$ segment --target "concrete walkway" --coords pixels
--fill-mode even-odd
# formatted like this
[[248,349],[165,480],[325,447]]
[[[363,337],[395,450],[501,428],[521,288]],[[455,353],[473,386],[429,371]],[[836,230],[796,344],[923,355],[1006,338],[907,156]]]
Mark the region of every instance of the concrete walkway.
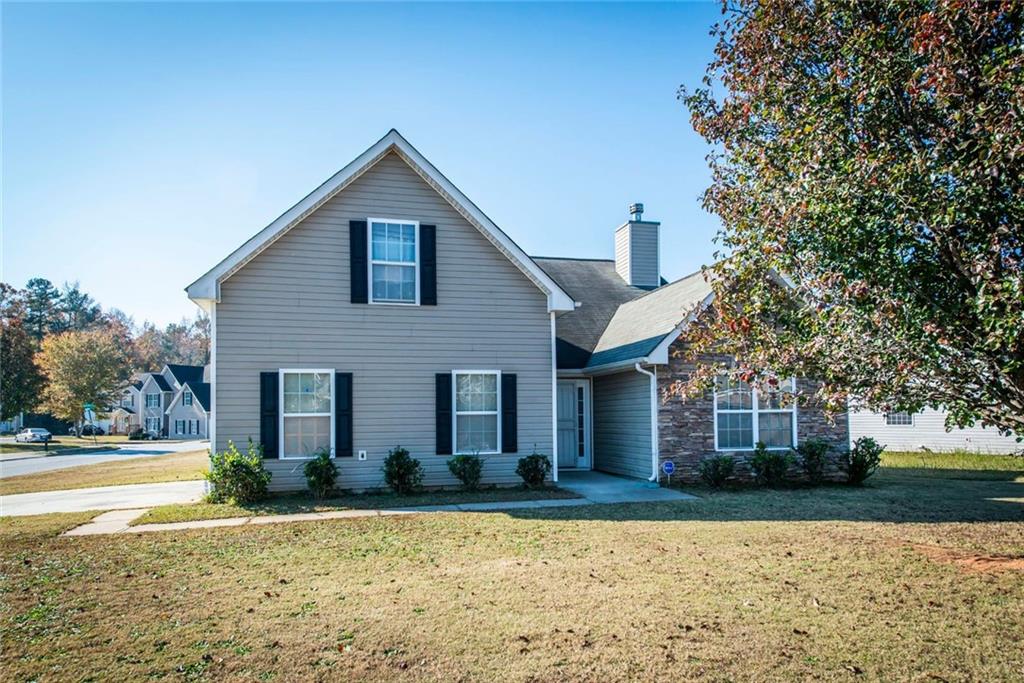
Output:
[[558,486],[571,491],[595,503],[625,503],[674,501],[696,499],[691,495],[673,489],[661,487],[655,483],[644,480],[621,477],[595,471],[560,471]]
[[110,512],[98,516],[88,523],[67,531],[63,535],[72,536],[151,532],[327,520],[451,512],[470,512],[554,508],[604,504],[641,503],[698,499],[694,496],[670,489],[661,488],[647,482],[594,472],[562,473],[558,485],[583,496],[575,499],[550,499],[519,501],[473,503],[446,505],[401,507],[382,509],[355,509],[308,513],[241,517],[195,521],[130,526],[130,523],[147,512],[148,508]]
[[139,441],[135,442],[118,443],[114,448],[99,448],[85,452],[63,455],[58,450],[48,454],[36,452],[8,453],[0,457],[0,478],[4,478],[99,463],[165,455],[173,453],[203,450],[209,447],[208,441],[163,442],[159,441]]
[[173,482],[101,487],[19,494],[0,497],[0,516],[21,516],[63,512],[79,512],[93,510],[110,510],[133,509],[163,505],[194,502],[200,499],[205,492],[206,481]]

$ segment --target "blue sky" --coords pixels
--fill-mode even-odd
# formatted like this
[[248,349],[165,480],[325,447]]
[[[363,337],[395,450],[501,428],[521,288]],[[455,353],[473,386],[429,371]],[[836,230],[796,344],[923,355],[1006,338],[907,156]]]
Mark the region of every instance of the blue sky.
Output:
[[625,219],[629,202],[643,201],[647,218],[662,221],[662,270],[672,280],[710,261],[718,220],[701,209],[698,196],[708,183],[707,146],[692,132],[686,110],[674,97],[679,84],[697,85],[713,52],[708,29],[719,16],[718,4],[451,4],[148,4],[3,4],[3,198],[2,279],[19,287],[35,275],[59,283],[74,280],[103,304],[161,324],[195,314],[183,288],[394,126],[530,254],[611,258],[613,229]]

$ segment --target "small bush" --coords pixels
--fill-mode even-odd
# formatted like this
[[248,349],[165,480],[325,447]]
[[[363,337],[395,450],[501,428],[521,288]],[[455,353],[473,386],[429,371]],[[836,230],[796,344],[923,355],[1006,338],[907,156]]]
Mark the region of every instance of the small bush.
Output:
[[236,447],[234,443],[229,441],[227,451],[211,454],[209,471],[205,476],[212,488],[207,497],[209,502],[220,503],[226,502],[235,503],[247,503],[257,501],[266,497],[268,485],[272,476],[263,466],[263,447],[249,439],[247,452],[243,454]]
[[843,459],[842,466],[846,473],[848,483],[852,485],[862,485],[864,481],[874,473],[880,464],[881,454],[884,450],[885,446],[880,445],[873,439],[869,437],[861,437],[854,442],[853,448],[846,452]]
[[802,443],[796,449],[799,461],[812,484],[818,484],[822,482],[827,461],[827,455],[830,449],[829,443],[823,439],[812,438]]
[[446,462],[450,471],[462,484],[464,489],[468,491],[472,491],[478,489],[482,475],[483,460],[477,455],[462,454],[454,456]]
[[130,432],[128,436],[128,439],[133,441],[138,440],[145,440],[146,436],[141,427]]
[[544,486],[548,473],[550,473],[552,468],[551,462],[547,456],[534,452],[534,453],[519,460],[516,469],[516,474],[522,478],[526,486],[530,488],[539,488]]
[[728,479],[733,475],[735,467],[735,461],[731,456],[725,455],[707,457],[700,462],[699,470],[700,476],[704,483],[713,488],[719,488],[723,487]]
[[400,446],[396,446],[396,448],[391,450],[384,462],[383,471],[386,484],[397,493],[403,495],[416,491],[420,486],[422,479],[422,468],[418,460],[411,457],[409,451]]
[[305,463],[303,470],[307,482],[307,486],[314,497],[318,499],[326,498],[333,492],[338,474],[338,469],[327,448],[321,448],[315,453],[314,458]]
[[785,480],[787,468],[792,463],[792,457],[787,451],[769,450],[763,442],[757,442],[750,464],[756,481],[761,485],[776,486]]

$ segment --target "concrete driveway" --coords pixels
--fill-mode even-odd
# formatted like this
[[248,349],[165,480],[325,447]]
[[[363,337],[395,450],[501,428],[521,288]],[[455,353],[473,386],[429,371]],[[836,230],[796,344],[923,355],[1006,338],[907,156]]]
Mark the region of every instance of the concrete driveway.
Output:
[[98,463],[164,455],[179,452],[202,450],[209,447],[209,441],[164,442],[160,441],[139,441],[120,444],[118,449],[100,449],[84,453],[62,455],[57,452],[47,455],[32,453],[11,453],[0,456],[0,478],[10,477]]
[[199,500],[206,491],[206,481],[177,482],[114,486],[0,496],[0,516],[20,516],[62,512],[78,512],[92,510],[111,510],[145,508],[162,505],[193,502]]

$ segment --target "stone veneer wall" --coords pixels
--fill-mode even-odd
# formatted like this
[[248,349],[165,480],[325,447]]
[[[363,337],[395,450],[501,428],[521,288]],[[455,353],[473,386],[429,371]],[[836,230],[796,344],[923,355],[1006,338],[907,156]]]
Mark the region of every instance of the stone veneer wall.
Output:
[[[668,372],[659,367],[658,382],[660,407],[658,419],[660,460],[672,460],[677,468],[672,480],[683,482],[699,481],[699,463],[706,457],[721,454],[731,455],[736,461],[735,476],[737,480],[751,480],[753,475],[749,466],[750,451],[732,451],[716,453],[714,449],[714,428],[713,397],[710,391],[697,398],[683,398],[671,389],[677,382],[687,380],[695,369],[698,361],[721,361],[728,357],[707,355],[696,357],[686,353],[686,342],[676,341],[671,350]],[[833,443],[836,449],[845,450],[849,444],[848,414],[837,415],[831,424],[820,407],[812,404],[797,406],[797,435],[798,444],[810,438],[823,438]],[[797,390],[812,395],[816,389],[814,380],[797,378]],[[826,478],[839,480],[842,476],[833,458],[826,470]],[[791,468],[790,476],[798,480],[804,474],[798,464]]]

